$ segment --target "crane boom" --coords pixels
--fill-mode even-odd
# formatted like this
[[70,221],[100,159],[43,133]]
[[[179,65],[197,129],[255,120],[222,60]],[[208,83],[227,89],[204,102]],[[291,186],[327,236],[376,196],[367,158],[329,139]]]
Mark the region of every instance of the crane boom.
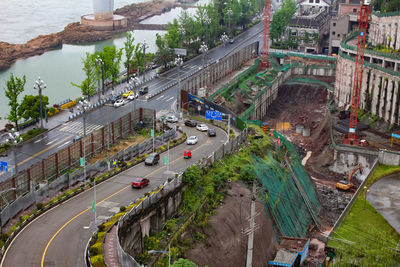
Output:
[[271,14],[271,0],[265,0],[264,13],[264,23],[263,42],[262,55],[260,68],[267,68],[268,66],[268,58],[269,38],[269,33]]
[[343,143],[345,144],[358,146],[360,143],[360,139],[357,135],[357,121],[359,105],[360,93],[361,86],[362,82],[362,77],[364,57],[365,46],[366,38],[366,33],[368,25],[369,10],[370,0],[363,0],[360,10],[359,27],[359,32],[357,40],[357,51],[355,67],[354,74],[354,79],[352,93],[350,118],[348,136],[344,139]]

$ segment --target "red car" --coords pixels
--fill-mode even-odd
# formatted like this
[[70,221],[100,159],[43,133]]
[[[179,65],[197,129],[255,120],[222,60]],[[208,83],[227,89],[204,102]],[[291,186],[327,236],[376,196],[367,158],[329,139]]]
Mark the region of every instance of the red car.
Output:
[[133,182],[131,184],[132,188],[142,188],[148,185],[150,181],[149,179],[143,178],[135,178]]
[[190,150],[186,150],[185,152],[184,150],[184,158],[187,159],[191,158],[192,156],[192,154]]

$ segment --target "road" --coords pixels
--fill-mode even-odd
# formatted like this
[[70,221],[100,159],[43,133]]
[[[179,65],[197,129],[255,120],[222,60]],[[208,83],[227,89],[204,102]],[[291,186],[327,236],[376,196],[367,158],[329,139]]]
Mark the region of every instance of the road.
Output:
[[[87,243],[93,231],[94,216],[91,210],[91,203],[93,199],[93,189],[90,189],[50,210],[36,219],[20,232],[11,244],[4,257],[1,266],[11,266],[16,267],[21,266],[85,266],[84,254]],[[153,166],[146,166],[142,163],[131,168],[98,185],[97,190],[97,222],[100,223],[110,216],[118,212],[120,206],[126,206],[137,198],[142,197],[144,193],[152,190],[164,182],[163,173],[166,169],[162,164],[165,153],[161,154],[160,164]],[[170,170],[176,172],[181,171],[201,158],[209,155],[217,148],[227,141],[227,135],[222,129],[216,128],[217,137],[210,137],[204,132],[200,132],[194,128],[188,127],[179,122],[188,136],[195,135],[199,138],[199,143],[195,145],[182,144],[170,150]],[[145,177],[150,179],[150,185],[142,189],[132,189],[129,184],[134,177]],[[187,149],[192,149],[193,158],[188,160],[183,159],[183,152]]]
[[[81,117],[71,121],[66,122],[42,135],[39,139],[28,141],[18,147],[17,153],[18,171],[26,170],[25,169],[55,153],[72,142],[74,137],[83,133],[83,119]],[[94,130],[98,129],[107,124],[107,121],[114,121],[133,110],[135,101],[136,108],[143,107],[153,109],[160,113],[176,112],[176,106],[177,86],[174,86],[161,94],[148,100],[143,96],[136,100],[130,102],[119,108],[110,107],[106,105],[87,113],[86,117],[87,127],[87,134]],[[208,51],[207,56],[207,61],[211,63],[223,57],[228,54],[236,51],[253,42],[258,41],[262,42],[262,24],[259,23],[235,39],[233,44],[222,45]],[[144,85],[149,86],[149,94],[153,94],[164,88],[178,79],[178,69],[175,68],[155,78]],[[183,77],[187,74],[195,70],[200,70],[203,65],[202,55],[182,64],[179,76]],[[14,171],[14,163],[13,152],[6,156],[0,159],[9,163],[9,173],[0,172],[0,182],[4,181],[12,176]],[[126,88],[126,83],[117,86],[115,89],[116,93]],[[103,116],[107,114],[110,116]]]

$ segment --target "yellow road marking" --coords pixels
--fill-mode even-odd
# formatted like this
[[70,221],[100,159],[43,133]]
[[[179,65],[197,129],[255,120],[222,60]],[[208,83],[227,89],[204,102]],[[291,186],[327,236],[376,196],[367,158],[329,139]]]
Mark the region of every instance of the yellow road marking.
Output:
[[[91,208],[87,208],[72,218],[61,227],[51,238],[47,244],[44,251],[42,255],[41,266],[42,267],[43,267],[45,257],[48,249],[50,245],[56,236],[69,224],[74,220],[89,210]],[[124,187],[118,191],[112,194],[106,198],[95,204],[96,205],[100,204],[101,203],[118,194],[124,190],[130,187],[130,185]],[[143,177],[147,177],[156,172],[160,171],[161,169],[166,167],[167,166],[162,166],[146,175]],[[199,146],[195,149],[193,151],[197,150],[209,142],[209,136],[206,141],[206,142]],[[178,157],[178,158],[171,162],[172,163],[180,159],[182,159]]]

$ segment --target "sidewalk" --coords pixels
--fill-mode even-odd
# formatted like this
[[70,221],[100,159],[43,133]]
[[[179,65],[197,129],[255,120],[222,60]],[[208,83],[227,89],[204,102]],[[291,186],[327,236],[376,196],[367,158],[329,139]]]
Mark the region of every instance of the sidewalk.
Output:
[[116,241],[117,233],[117,227],[113,226],[111,230],[106,233],[104,241],[104,246],[103,250],[104,262],[107,266],[112,267],[122,267],[122,265],[120,264],[117,252],[117,239]]

